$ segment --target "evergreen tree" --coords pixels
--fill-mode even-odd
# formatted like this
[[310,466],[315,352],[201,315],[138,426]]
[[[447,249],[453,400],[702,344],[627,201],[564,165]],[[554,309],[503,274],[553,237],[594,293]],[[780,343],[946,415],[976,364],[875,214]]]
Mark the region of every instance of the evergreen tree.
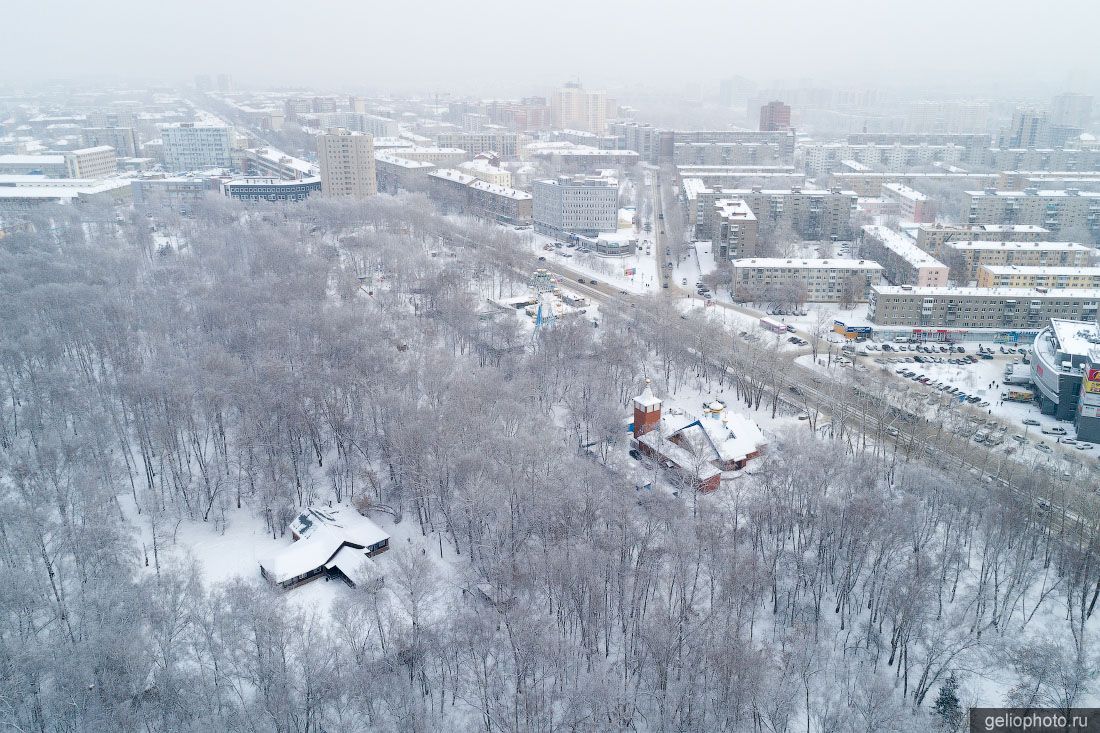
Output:
[[941,730],[954,731],[959,730],[963,722],[964,715],[960,705],[957,692],[958,686],[958,679],[953,671],[941,686],[933,708],[934,713],[938,721],[938,726]]

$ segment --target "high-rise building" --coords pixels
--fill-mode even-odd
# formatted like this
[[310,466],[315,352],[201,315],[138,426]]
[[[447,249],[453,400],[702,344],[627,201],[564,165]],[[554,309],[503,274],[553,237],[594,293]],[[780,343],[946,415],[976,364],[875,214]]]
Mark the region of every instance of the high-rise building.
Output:
[[781,101],[772,101],[761,107],[760,112],[760,117],[759,130],[765,132],[784,131],[790,129],[791,125],[791,108],[786,104]]
[[606,130],[608,102],[605,92],[600,91],[590,92],[583,89],[579,83],[572,82],[555,91],[551,98],[551,115],[553,129],[573,129],[602,134]]
[[1047,115],[1033,109],[1016,109],[1010,127],[1003,131],[999,139],[999,147],[1011,149],[1042,148],[1049,147],[1050,141],[1049,121]]
[[220,93],[230,93],[234,91],[234,84],[231,75],[224,73],[217,75],[217,88]]
[[232,145],[230,129],[226,126],[212,125],[197,125],[193,123],[183,123],[177,126],[165,127],[161,134],[164,148],[165,166],[172,171],[186,171],[216,167],[227,168],[232,165],[231,154]]
[[326,131],[318,137],[318,156],[321,172],[321,187],[323,195],[334,196],[347,196],[361,198],[377,193],[377,186],[373,140],[369,135],[357,134],[341,128]]
[[1052,98],[1052,121],[1054,125],[1086,128],[1092,116],[1093,97],[1089,95],[1074,93],[1065,93]]

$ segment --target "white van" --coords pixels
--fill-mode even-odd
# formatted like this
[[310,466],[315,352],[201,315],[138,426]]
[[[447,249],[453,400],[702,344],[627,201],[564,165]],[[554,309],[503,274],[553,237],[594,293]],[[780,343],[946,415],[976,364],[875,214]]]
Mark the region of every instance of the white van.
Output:
[[1067,434],[1065,428],[1056,426],[1054,427],[1045,427],[1041,429],[1041,433],[1047,435],[1056,435],[1063,436]]

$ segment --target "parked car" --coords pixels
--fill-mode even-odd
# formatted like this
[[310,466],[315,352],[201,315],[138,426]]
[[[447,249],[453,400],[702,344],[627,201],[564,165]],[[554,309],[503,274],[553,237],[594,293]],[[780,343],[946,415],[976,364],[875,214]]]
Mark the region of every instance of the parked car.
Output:
[[629,452],[630,457],[638,461],[642,460],[642,454],[636,449],[630,449]]
[[1022,421],[1022,424],[1030,426],[1039,426],[1040,422],[1036,420],[1031,418],[1027,418]]

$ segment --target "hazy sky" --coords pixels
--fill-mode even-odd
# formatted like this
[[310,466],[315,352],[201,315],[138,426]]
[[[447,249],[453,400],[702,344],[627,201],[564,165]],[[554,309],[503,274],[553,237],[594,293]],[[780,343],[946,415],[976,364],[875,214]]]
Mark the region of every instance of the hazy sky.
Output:
[[1004,91],[1040,87],[1093,91],[1100,76],[1095,33],[1100,24],[1100,2],[1046,0],[785,0],[659,2],[655,0],[497,0],[352,2],[348,0],[102,0],[94,2],[67,0],[0,3],[0,81],[15,82],[95,75],[188,82],[196,73],[228,72],[245,84],[300,84],[345,88],[496,93],[534,93],[578,74],[588,87],[670,90],[712,86],[719,78],[740,74],[763,83],[789,79],[962,89],[972,86]]

